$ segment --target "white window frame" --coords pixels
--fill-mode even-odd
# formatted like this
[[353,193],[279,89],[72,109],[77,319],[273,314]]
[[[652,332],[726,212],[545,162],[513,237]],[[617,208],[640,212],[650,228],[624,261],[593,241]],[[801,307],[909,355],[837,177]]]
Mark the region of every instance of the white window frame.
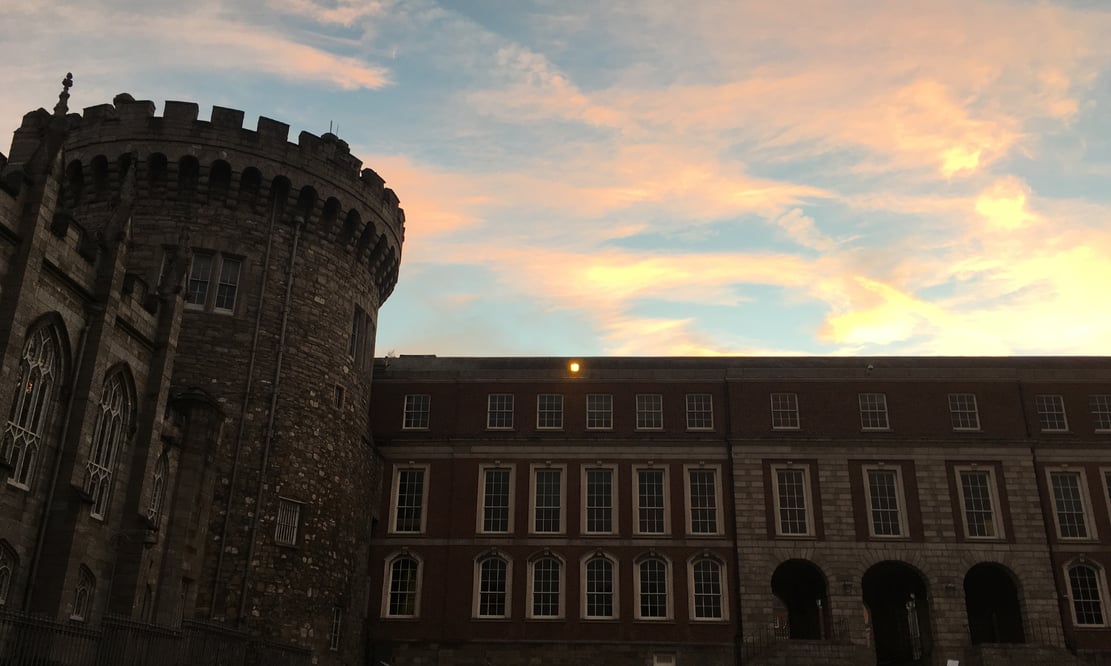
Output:
[[[774,514],[773,519],[776,536],[786,538],[811,538],[815,536],[814,502],[811,493],[811,479],[810,464],[774,463],[770,467]],[[787,533],[783,528],[779,475],[780,470],[802,473],[803,495],[804,509],[806,513],[806,533]]]
[[366,369],[373,360],[376,329],[375,323],[370,314],[358,303],[352,303],[352,321],[347,352],[347,359],[360,369]]
[[[687,560],[687,582],[689,617],[690,621],[700,623],[721,623],[729,620],[729,608],[728,604],[729,592],[726,564],[720,559],[705,552],[693,556]],[[717,617],[698,617],[696,613],[697,606],[696,602],[695,571],[696,564],[704,561],[710,561],[717,565],[719,575],[721,616]]]
[[[497,550],[485,552],[476,557],[474,561],[472,617],[476,619],[507,619],[512,617],[513,585],[513,560],[506,554]],[[498,615],[480,615],[481,603],[481,565],[485,560],[496,558],[503,560],[506,564],[504,596],[504,614]]]
[[[234,313],[238,302],[238,294],[243,272],[244,258],[220,254],[219,269],[215,283],[216,288],[213,292],[213,312],[229,314]],[[218,304],[221,297],[221,291],[230,288],[231,294],[231,307],[222,306]],[[226,280],[227,267],[233,263],[237,265],[234,280]]]
[[[713,393],[691,393],[685,395],[686,413],[686,427],[688,431],[710,431],[714,430],[714,420],[713,397]],[[709,425],[692,425],[692,416],[708,413]],[[704,409],[698,409],[692,406],[692,399],[702,399],[706,400]]]
[[[194,311],[203,311],[222,314],[234,314],[240,301],[239,294],[242,284],[246,261],[243,256],[206,249],[194,249],[185,278],[185,308]],[[190,287],[194,279],[194,261],[199,255],[210,259],[208,274],[204,277],[205,293],[203,300],[193,302],[189,300]],[[230,287],[233,291],[231,308],[217,305],[221,288]],[[225,280],[225,266],[233,261],[238,264],[234,282]]]
[[1094,432],[1099,433],[1107,433],[1111,432],[1111,394],[1093,394],[1089,396],[1089,412],[1092,417]]
[[[479,468],[479,483],[478,492],[479,500],[477,504],[476,532],[480,534],[512,534],[514,530],[516,465],[512,464],[481,464]],[[508,518],[507,529],[503,531],[485,529],[486,489],[486,473],[493,470],[505,470],[509,472],[508,505]]]
[[[984,465],[969,464],[954,466],[954,479],[957,487],[958,503],[965,538],[978,541],[1001,541],[1006,537],[1002,515],[998,482],[993,465]],[[987,536],[978,536],[972,534],[968,524],[966,499],[962,479],[962,475],[967,473],[974,474],[986,474],[992,518],[992,523],[996,534]]]
[[[1040,432],[1047,433],[1060,433],[1069,432],[1068,418],[1063,396],[1059,394],[1039,394],[1034,397]],[[1060,416],[1061,427],[1047,427],[1046,418]],[[1048,410],[1052,407],[1053,411]]]
[[[198,250],[194,249],[191,254],[188,269],[185,276],[185,287],[184,308],[191,310],[206,310],[214,292],[212,288],[212,277],[216,270],[218,263],[218,253],[210,250]],[[194,271],[198,257],[205,257],[209,259],[208,270],[206,276],[194,278]],[[192,285],[194,281],[204,283],[205,287],[204,297],[197,301],[192,300]]]
[[[870,538],[888,540],[905,540],[910,537],[907,514],[908,510],[902,466],[897,464],[868,464],[862,466],[862,481],[864,488],[866,516]],[[896,535],[876,534],[873,516],[873,506],[869,478],[869,471],[895,472],[896,488],[896,499],[899,503],[898,510],[899,527],[900,533]]]
[[[774,392],[769,395],[771,423],[772,430],[800,430],[800,419],[797,393],[789,392]],[[786,425],[781,423],[777,424],[777,416],[788,421]],[[793,419],[793,425],[789,424]]]
[[1103,496],[1104,501],[1108,509],[1108,515],[1111,515],[1111,466],[1100,467],[1099,473],[1102,484]]
[[677,655],[674,653],[655,653],[652,655],[653,659],[652,666],[676,666],[677,662]]
[[[891,431],[889,410],[886,398],[886,393],[878,392],[862,392],[858,394],[858,405],[860,417],[861,431]],[[883,425],[868,425],[866,421],[866,415],[882,415]],[[866,399],[871,400],[878,397],[878,403],[865,405]]]
[[[721,466],[715,465],[693,464],[695,465],[684,465],[683,469],[684,485],[686,532],[689,537],[715,537],[724,534],[724,514],[722,502],[722,481]],[[694,512],[696,508],[693,504],[691,481],[691,473],[696,471],[712,473],[714,487],[713,491],[714,499],[714,532],[694,532]]]
[[[662,394],[636,394],[635,399],[635,430],[654,431],[663,430],[664,425],[663,412],[663,398]],[[651,420],[658,421],[659,425],[641,425],[642,421],[642,416],[645,416],[644,421],[648,421],[650,417],[656,417]],[[651,399],[655,399],[657,403],[654,407],[648,403]]]
[[[487,401],[487,409],[486,430],[513,430],[515,422],[515,395],[511,393],[489,393]],[[508,413],[508,425],[494,425],[494,418],[495,414],[502,416]],[[502,400],[508,399],[508,407],[504,404],[500,404],[498,409],[495,409],[495,399]]]
[[[580,560],[579,574],[581,583],[581,597],[580,616],[582,620],[587,622],[604,621],[612,621],[620,618],[620,569],[618,559],[607,552],[601,551],[595,551],[585,554]],[[588,615],[588,579],[587,566],[594,559],[604,559],[610,564],[612,575],[612,591],[611,596],[612,614],[604,616],[600,615]]]
[[329,651],[339,651],[341,646],[343,615],[343,608],[337,605],[333,607],[329,635]]
[[[613,395],[605,393],[592,393],[585,396],[586,412],[586,426],[587,430],[613,430]],[[602,425],[592,425],[592,417],[596,417],[601,420]],[[592,405],[592,399],[598,402],[599,404]]]
[[[543,464],[530,464],[529,503],[529,533],[533,535],[546,536],[566,534],[567,522],[567,501],[566,501],[568,481],[566,464]],[[560,479],[559,498],[559,529],[555,531],[537,531],[536,526],[536,513],[537,507],[536,484],[537,474],[542,471],[558,471]]]
[[[669,558],[660,553],[650,553],[635,559],[633,564],[634,610],[634,619],[647,622],[666,622],[674,619],[673,565]],[[665,591],[666,596],[665,603],[665,616],[643,616],[641,610],[641,598],[642,594],[641,581],[641,565],[650,560],[661,561],[664,565]]]
[[[1108,616],[1108,608],[1109,596],[1105,568],[1094,562],[1080,559],[1070,561],[1063,566],[1064,577],[1067,587],[1067,595],[1071,621],[1074,628],[1081,629],[1093,629],[1111,626],[1111,620]],[[1070,573],[1073,568],[1081,566],[1094,570],[1099,597],[1100,611],[1103,622],[1099,624],[1081,624],[1078,620],[1076,612],[1075,598]]]
[[[278,496],[278,509],[275,517],[274,544],[281,546],[296,546],[300,537],[300,529],[303,518],[302,511],[305,502]],[[282,521],[283,509],[292,510],[293,520],[292,524]],[[286,531],[292,531],[291,537],[287,538],[283,534],[283,528],[287,528]]]
[[[380,616],[385,619],[408,619],[419,618],[421,614],[421,606],[423,575],[423,558],[414,553],[406,551],[397,551],[385,558],[383,579],[384,583]],[[412,559],[416,564],[413,614],[390,614],[393,579],[393,564],[400,558]]]
[[[555,393],[542,393],[537,395],[537,399],[536,404],[537,408],[536,421],[536,426],[538,430],[562,430],[564,426],[564,398],[563,394]],[[553,398],[558,398],[558,410],[542,410],[542,402],[544,398]],[[541,419],[542,414],[558,414],[558,425],[541,425]]]
[[[1046,467],[1045,471],[1047,488],[1051,501],[1051,506],[1057,538],[1061,541],[1081,542],[1096,541],[1098,537],[1094,520],[1086,471],[1083,467],[1067,466]],[[1056,495],[1054,490],[1053,477],[1057,474],[1075,474],[1078,478],[1078,486],[1083,514],[1083,523],[1087,534],[1083,536],[1064,536],[1061,527]]]
[[[957,431],[964,431],[969,432],[982,430],[978,410],[978,402],[976,393],[965,393],[949,393],[947,398],[950,414],[952,430]],[[971,426],[963,424],[966,419],[971,419]]]
[[[562,557],[550,552],[542,552],[529,560],[528,565],[526,611],[526,618],[536,620],[560,620],[565,618],[566,580],[566,564]],[[554,560],[558,565],[558,598],[556,615],[535,615],[535,565],[543,560]]]
[[[670,466],[664,465],[633,465],[632,470],[632,508],[633,535],[658,537],[671,534],[671,510],[670,487]],[[640,512],[639,480],[641,471],[659,471],[663,473],[663,532],[644,532],[640,530],[639,510]]]
[[[581,468],[581,483],[582,495],[580,516],[581,534],[587,536],[612,535],[619,533],[618,486],[619,479],[617,466],[610,464],[599,464],[587,465],[583,464]],[[594,531],[589,529],[588,510],[588,471],[610,471],[611,484],[610,489],[610,521],[611,529],[607,531]]]
[[[427,519],[429,511],[428,500],[430,481],[430,466],[426,464],[407,464],[394,466],[391,487],[391,494],[389,524],[389,534],[422,534],[426,532]],[[423,471],[420,524],[420,531],[402,530],[397,529],[397,517],[399,484],[401,473],[405,471],[419,471]]]
[[[427,430],[430,428],[431,414],[431,398],[430,394],[405,394],[403,400],[402,430]],[[411,425],[409,417],[411,413],[414,417]],[[419,404],[423,401],[423,407]],[[424,419],[418,418],[422,415]]]

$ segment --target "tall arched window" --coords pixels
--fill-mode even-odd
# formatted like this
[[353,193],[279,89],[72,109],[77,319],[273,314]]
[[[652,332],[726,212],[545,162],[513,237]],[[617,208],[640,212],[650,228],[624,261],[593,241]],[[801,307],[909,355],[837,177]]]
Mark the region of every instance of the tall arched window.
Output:
[[0,456],[12,467],[7,483],[28,490],[32,484],[52,403],[59,372],[60,349],[55,329],[51,326],[44,326],[29,334],[21,355],[18,383],[0,445]]
[[637,618],[642,619],[665,619],[671,616],[670,609],[668,563],[662,559],[654,557],[650,557],[639,562],[636,570],[638,591]]
[[90,497],[93,505],[89,515],[102,520],[108,511],[112,482],[117,456],[129,434],[131,406],[123,372],[115,372],[106,381],[102,393],[99,412],[93,434],[90,456],[86,465],[86,476],[84,490]]
[[0,540],[0,608],[7,605],[12,582],[14,578],[18,565],[18,558],[15,552],[6,541]]
[[583,567],[585,581],[583,602],[584,606],[584,617],[591,619],[608,618],[616,618],[618,613],[616,592],[617,580],[614,562],[602,554],[596,554],[586,561]]
[[699,620],[720,620],[725,618],[722,568],[719,562],[708,557],[693,561],[691,565],[691,588],[692,618]]
[[1068,576],[1073,608],[1073,616],[1077,626],[1105,626],[1106,620],[1103,605],[1106,585],[1101,571],[1091,565],[1081,563],[1072,565],[1068,570]]
[[384,615],[390,617],[419,617],[420,597],[420,561],[411,555],[399,555],[388,564],[387,592]]
[[167,454],[163,452],[159,457],[155,465],[151,481],[152,482],[150,500],[147,510],[147,518],[155,530],[159,528],[165,492],[165,488],[168,472]]
[[509,562],[499,555],[493,554],[480,559],[477,564],[475,617],[509,617],[510,613],[509,606]]
[[553,618],[562,617],[563,613],[562,592],[562,562],[554,556],[544,556],[531,563],[530,568],[531,577],[530,584],[529,616],[535,618]]

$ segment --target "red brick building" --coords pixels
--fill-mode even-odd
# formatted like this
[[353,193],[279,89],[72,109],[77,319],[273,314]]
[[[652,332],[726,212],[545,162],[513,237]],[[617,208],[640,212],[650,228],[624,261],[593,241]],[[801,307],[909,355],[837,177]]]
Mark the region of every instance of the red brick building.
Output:
[[815,663],[975,663],[1003,656],[1016,663],[1058,663],[1111,648],[1106,568],[1111,565],[1111,359],[1101,358],[589,358],[585,359],[400,357],[378,361],[371,428],[385,465],[383,494],[372,538],[371,635],[375,657],[395,665],[449,656],[458,663],[613,663],[644,664],[779,663],[792,658]]

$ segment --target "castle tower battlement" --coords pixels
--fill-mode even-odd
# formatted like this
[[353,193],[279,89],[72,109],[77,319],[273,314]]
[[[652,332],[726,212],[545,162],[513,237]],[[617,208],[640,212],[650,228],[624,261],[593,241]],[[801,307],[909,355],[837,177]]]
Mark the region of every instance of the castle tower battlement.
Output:
[[[133,326],[132,336],[142,353],[164,354],[171,393],[202,391],[221,414],[220,425],[198,429],[170,475],[180,475],[177,504],[168,514],[164,539],[167,557],[155,568],[139,540],[122,546],[104,611],[170,623],[181,617],[203,619],[313,652],[315,664],[351,663],[360,655],[366,618],[369,536],[383,479],[369,424],[374,345],[378,310],[397,283],[406,220],[395,193],[335,135],[303,132],[291,143],[288,125],[262,116],[253,130],[243,126],[245,112],[216,106],[207,120],[200,119],[196,103],[168,101],[159,116],[153,103],[120,93],[111,104],[89,106],[80,114],[40,109],[24,115],[0,174],[0,212],[13,219],[42,171],[44,136],[53,141],[49,199],[55,210],[45,223],[52,245],[64,245],[77,260],[68,262],[71,273],[92,274],[106,243],[117,242],[126,253],[126,273],[119,272],[113,323],[152,319],[162,299],[175,303],[181,324],[170,342],[154,342],[152,326]],[[110,544],[111,532],[93,523],[89,537]],[[118,518],[128,530],[146,529],[131,515]],[[18,244],[19,231],[10,228],[11,248]],[[118,490],[138,502],[134,487]]]
[[[243,126],[244,111],[214,106],[209,120],[198,119],[199,106],[192,102],[167,101],[162,116],[155,115],[155,104],[121,92],[112,103],[86,107],[82,114],[67,115],[65,202],[68,208],[110,201],[132,160],[136,161],[140,199],[162,198],[177,205],[216,206],[257,214],[278,197],[284,222],[303,221],[305,231],[339,243],[349,252],[352,261],[366,266],[377,284],[379,303],[387,298],[396,284],[406,221],[397,196],[377,173],[351,154],[347,143],[330,132],[320,136],[301,131],[296,144],[288,141],[289,125],[261,116],[254,131]],[[52,117],[44,108],[25,114],[8,160],[13,166],[30,158],[29,152]]]

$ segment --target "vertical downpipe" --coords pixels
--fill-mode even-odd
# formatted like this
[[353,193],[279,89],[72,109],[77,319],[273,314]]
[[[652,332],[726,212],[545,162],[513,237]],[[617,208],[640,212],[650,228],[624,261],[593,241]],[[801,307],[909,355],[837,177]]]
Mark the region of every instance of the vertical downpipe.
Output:
[[220,537],[216,568],[213,579],[209,615],[210,620],[214,617],[217,593],[220,583],[233,500],[237,483],[240,457],[250,399],[252,395],[253,381],[265,299],[275,226],[280,206],[277,195],[271,200],[271,212],[260,288],[256,306],[256,319],[254,327],[245,387],[241,407],[235,443],[235,449],[223,524]]
[[731,529],[730,540],[732,544],[733,564],[734,569],[732,578],[733,584],[734,617],[736,618],[736,630],[734,642],[735,655],[734,660],[736,664],[741,665],[744,644],[743,637],[741,598],[741,584],[740,579],[741,571],[737,530],[736,517],[735,460],[731,438],[732,432],[732,416],[733,398],[730,385],[728,368],[726,369],[724,378],[725,407],[724,442],[728,456],[729,469],[727,475],[723,475],[723,485],[727,476],[730,486],[728,495],[729,499],[730,515],[726,525]]
[[1042,522],[1053,580],[1058,591],[1058,608],[1065,647],[1071,651],[1074,647],[1073,632],[1071,621],[1070,599],[1067,578],[1058,570],[1055,547],[1056,527],[1051,527],[1052,517],[1048,512],[1056,510],[1052,507],[1052,495],[1047,485],[1044,470],[1040,470],[1037,452],[1037,444],[1031,432],[1029,416],[1026,412],[1026,391],[1021,379],[1018,383],[1019,400],[1025,433],[1029,446],[1042,517]]
[[305,222],[304,218],[299,215],[294,219],[294,233],[291,252],[286,275],[286,288],[283,303],[279,343],[269,412],[264,437],[263,455],[256,494],[253,519],[248,544],[237,622],[238,627],[243,627],[252,562],[254,556],[257,531],[261,515],[261,507],[269,460],[276,407],[280,393],[280,386],[286,342],[289,314],[300,234]]

